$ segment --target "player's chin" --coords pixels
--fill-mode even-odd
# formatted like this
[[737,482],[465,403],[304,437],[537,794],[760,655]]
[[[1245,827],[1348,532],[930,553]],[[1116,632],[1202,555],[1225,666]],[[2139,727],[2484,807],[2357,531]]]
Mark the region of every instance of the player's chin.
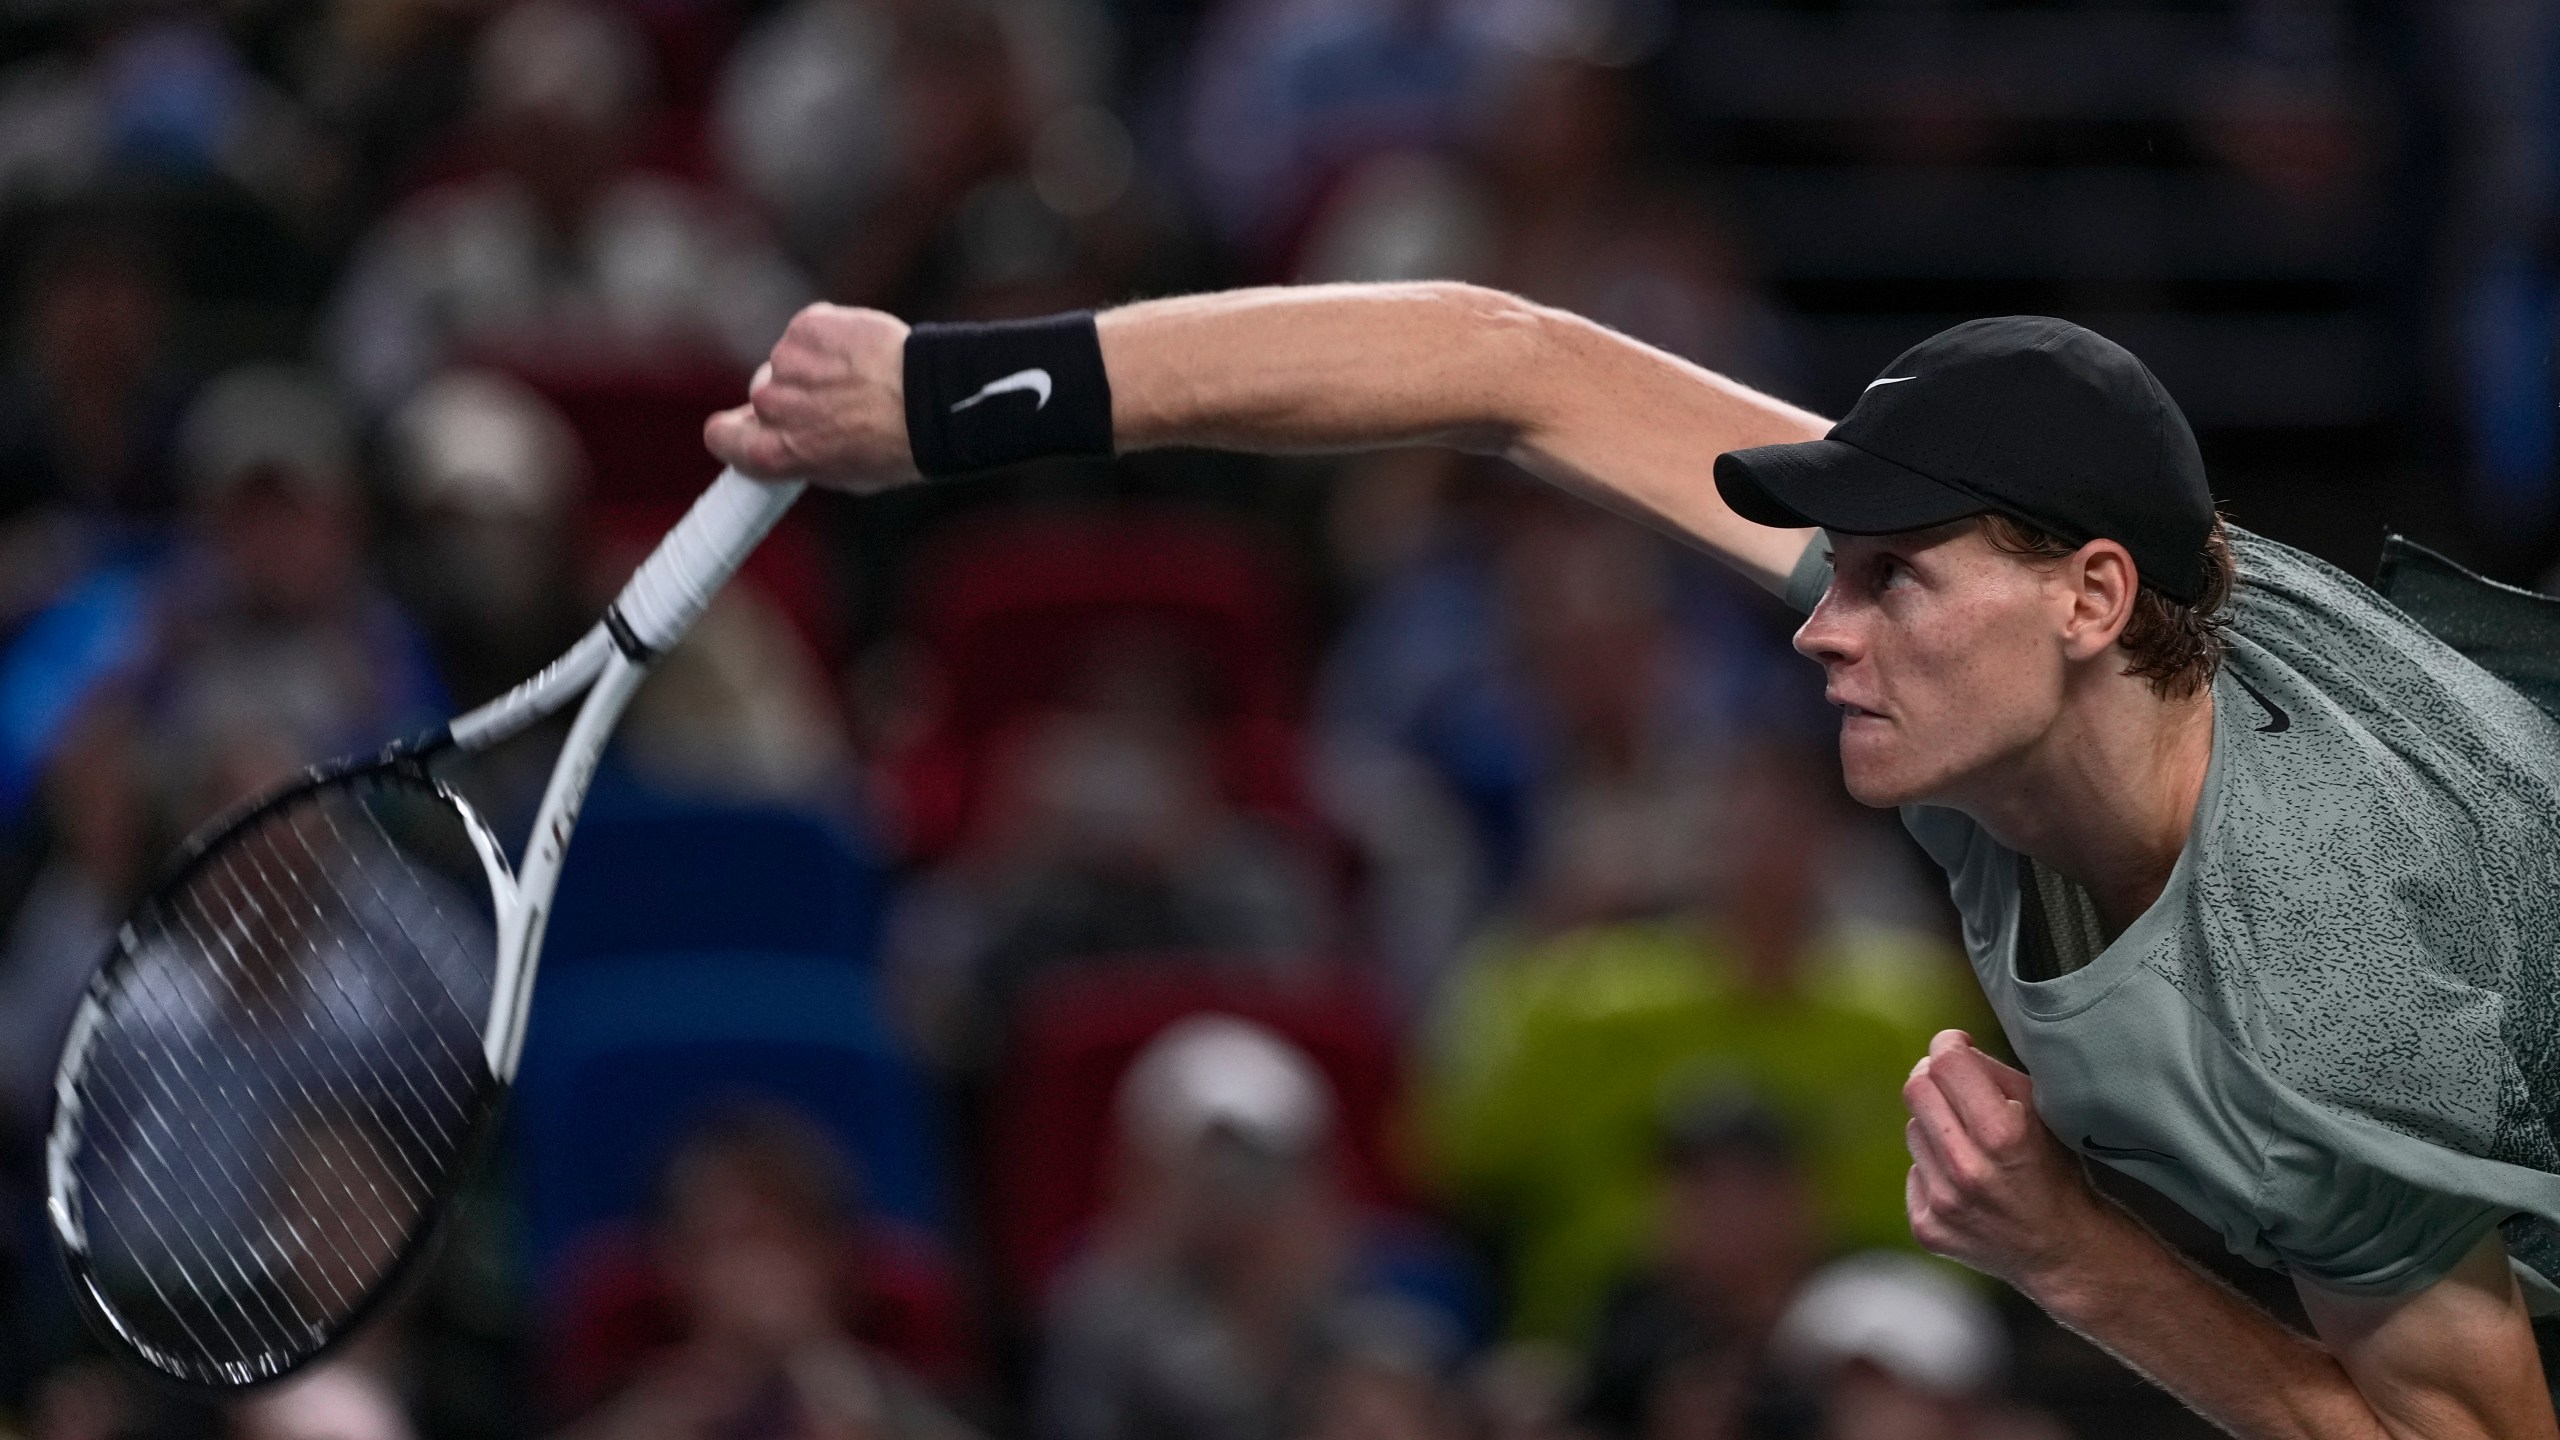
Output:
[[1920,771],[1891,722],[1878,717],[1845,717],[1839,734],[1844,785],[1852,797],[1863,805],[1879,808],[1897,807],[1919,799],[1925,787],[1920,781]]

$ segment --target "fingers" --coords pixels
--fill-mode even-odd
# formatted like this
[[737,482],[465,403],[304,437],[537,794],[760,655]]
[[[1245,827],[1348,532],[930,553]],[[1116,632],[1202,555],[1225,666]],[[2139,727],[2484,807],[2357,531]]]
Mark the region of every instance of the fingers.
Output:
[[2011,1148],[2023,1137],[2029,1118],[2025,1106],[2010,1097],[1992,1077],[1996,1063],[1974,1050],[1963,1049],[1930,1058],[1925,1074],[1968,1131],[1987,1151],[2000,1152]]
[[1907,1128],[1907,1139],[1912,1145],[1915,1159],[1960,1186],[1972,1186],[1988,1178],[1993,1166],[1983,1146],[1929,1076],[1921,1075],[1906,1086],[1906,1101],[1914,1117]]
[[781,435],[763,422],[751,406],[742,406],[712,415],[704,425],[704,444],[717,458],[749,475],[767,479],[782,478],[798,473],[796,458]]
[[1930,1042],[1930,1059],[1935,1060],[1945,1055],[1962,1054],[2008,1099],[2025,1104],[2032,1102],[2032,1080],[2025,1072],[2001,1062],[1976,1047],[1967,1033],[1961,1030],[1950,1029],[1938,1032]]

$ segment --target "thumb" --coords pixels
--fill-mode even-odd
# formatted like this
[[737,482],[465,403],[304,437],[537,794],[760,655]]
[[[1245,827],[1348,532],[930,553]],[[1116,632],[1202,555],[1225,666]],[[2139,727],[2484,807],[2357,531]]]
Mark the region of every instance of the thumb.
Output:
[[705,447],[719,460],[755,477],[767,479],[787,478],[800,468],[783,437],[763,421],[750,406],[740,406],[713,414],[704,424]]
[[1937,1032],[1929,1046],[1929,1059],[1934,1060],[1959,1053],[1989,1076],[2007,1099],[2023,1103],[2031,1102],[2032,1080],[2022,1071],[2000,1061],[1974,1044],[1969,1034],[1961,1030],[1949,1029]]

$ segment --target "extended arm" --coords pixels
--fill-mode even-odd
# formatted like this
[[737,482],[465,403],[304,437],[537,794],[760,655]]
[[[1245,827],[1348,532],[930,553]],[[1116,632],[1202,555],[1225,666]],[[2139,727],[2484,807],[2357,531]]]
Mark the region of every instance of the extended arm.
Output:
[[[1714,457],[1729,449],[1819,437],[1828,427],[1820,418],[1583,320],[1490,290],[1452,284],[1252,289],[1140,303],[1104,313],[1097,322],[1112,391],[1114,440],[1123,452],[1178,444],[1260,452],[1325,451],[1433,443],[1506,456],[1539,476],[1688,537],[1770,588],[1782,586],[1810,535],[1746,523],[1721,504],[1710,476]],[[903,420],[902,323],[881,313],[820,306],[801,313],[751,390],[750,404],[714,417],[705,434],[715,454],[756,474],[802,474],[847,488],[876,488],[914,475]]]
[[2235,1436],[2250,1440],[2547,1440],[2560,1436],[2520,1296],[2494,1230],[2445,1278],[2410,1296],[2368,1300],[2300,1286],[2320,1339],[2302,1337],[2182,1258],[2127,1212],[2100,1196],[2033,1113],[2029,1081],[1947,1032],[1907,1085],[1914,1164],[1908,1192],[1915,1235],[1929,1248],[2013,1283],[2067,1326],[2085,1335]]

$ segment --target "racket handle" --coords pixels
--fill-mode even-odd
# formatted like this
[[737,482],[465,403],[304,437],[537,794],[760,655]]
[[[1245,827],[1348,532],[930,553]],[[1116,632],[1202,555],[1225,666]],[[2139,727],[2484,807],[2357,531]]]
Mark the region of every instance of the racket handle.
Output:
[[632,575],[606,617],[609,627],[618,620],[626,637],[642,648],[638,660],[665,653],[691,628],[713,597],[802,493],[804,481],[756,481],[731,468],[720,475]]

